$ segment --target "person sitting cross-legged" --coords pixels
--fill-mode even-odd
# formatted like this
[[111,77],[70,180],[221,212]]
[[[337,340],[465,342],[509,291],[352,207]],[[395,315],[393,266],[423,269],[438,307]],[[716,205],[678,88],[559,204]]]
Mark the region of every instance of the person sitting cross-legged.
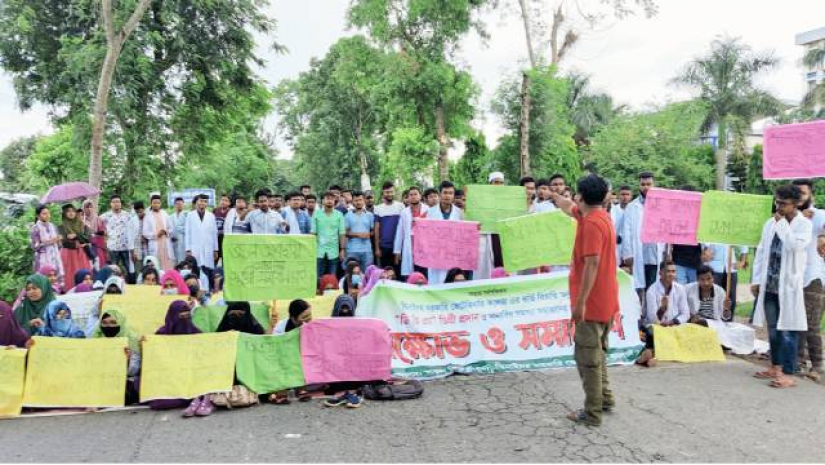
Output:
[[692,283],[685,286],[687,298],[688,306],[690,310],[690,318],[689,322],[702,325],[707,326],[706,320],[729,320],[731,308],[731,302],[722,287],[714,283],[714,278],[713,271],[708,265],[702,265],[697,270],[697,282]]
[[646,346],[635,363],[650,367],[655,366],[654,339],[653,325],[665,327],[683,324],[689,322],[690,314],[685,287],[676,282],[677,271],[674,262],[666,260],[659,266],[659,280],[648,289],[645,295],[646,299],[644,325],[645,341]]

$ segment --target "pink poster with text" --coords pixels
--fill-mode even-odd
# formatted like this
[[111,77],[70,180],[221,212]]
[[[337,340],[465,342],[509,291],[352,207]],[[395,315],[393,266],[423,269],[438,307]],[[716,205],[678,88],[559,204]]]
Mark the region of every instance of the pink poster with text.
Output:
[[763,138],[763,179],[792,179],[825,177],[825,120],[806,123],[771,126],[765,128]]
[[643,219],[641,233],[641,242],[646,243],[659,243],[689,245],[696,245],[702,194],[698,192],[660,189],[653,189],[649,191],[645,199]]
[[414,222],[413,229],[413,258],[416,265],[427,268],[447,270],[454,268],[459,268],[465,270],[475,270],[478,264],[479,230],[477,222],[437,220],[431,219],[419,219]]
[[382,320],[369,318],[358,318],[349,317],[315,320],[301,326],[300,343],[303,368],[307,384],[355,381],[368,381],[387,380],[391,378],[392,345],[388,326]]

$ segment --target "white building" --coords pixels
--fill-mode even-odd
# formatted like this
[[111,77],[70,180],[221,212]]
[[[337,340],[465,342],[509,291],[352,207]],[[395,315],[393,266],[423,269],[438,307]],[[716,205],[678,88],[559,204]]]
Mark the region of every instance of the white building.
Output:
[[[815,48],[825,48],[825,27],[816,29],[796,35],[795,44],[804,47],[803,57],[809,51]],[[806,93],[819,84],[825,83],[825,61],[821,61],[813,66],[804,66],[804,73],[805,91]]]

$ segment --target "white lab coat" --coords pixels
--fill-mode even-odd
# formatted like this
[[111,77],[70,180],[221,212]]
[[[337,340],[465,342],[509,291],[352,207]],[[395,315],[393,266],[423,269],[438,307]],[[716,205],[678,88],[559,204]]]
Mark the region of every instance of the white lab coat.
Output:
[[[623,226],[624,213],[625,211],[619,207],[620,206],[615,204],[611,206],[610,212],[610,216],[613,223],[614,228],[617,234],[617,237],[621,237]],[[621,253],[622,253],[621,246],[621,240],[616,245],[616,249],[617,263],[621,264],[622,260]]]
[[[643,221],[643,211],[644,207],[638,198],[630,203],[624,211],[621,237],[623,241],[621,245],[622,252],[621,256],[623,260],[633,258],[633,266],[632,271],[635,289],[644,289],[646,285],[645,281],[644,264],[643,245],[641,241],[641,229]],[[657,267],[663,256],[664,245],[658,242],[657,247]]]
[[[441,269],[436,269],[428,268],[428,284],[443,284],[449,271],[450,270]],[[428,219],[445,221],[444,219],[439,206],[429,209],[426,216]],[[446,221],[463,221],[463,212],[459,207],[453,206],[449,217]]]
[[803,291],[804,275],[808,250],[807,247],[812,239],[812,223],[799,212],[790,224],[785,217],[778,221],[771,217],[764,225],[761,240],[756,252],[752,270],[753,276],[752,283],[760,285],[754,316],[754,325],[765,326],[764,297],[768,270],[770,250],[774,235],[778,235],[783,244],[778,290],[780,311],[777,327],[779,331],[807,331],[807,322]]
[[199,266],[215,269],[214,253],[218,250],[218,240],[216,220],[213,214],[208,211],[205,212],[203,221],[201,221],[197,211],[192,211],[187,214],[185,237],[186,250],[190,252],[197,261]]
[[186,258],[185,229],[187,212],[183,211],[179,214],[176,212],[171,215],[174,233],[171,235],[175,239],[174,244],[175,263],[180,263]]
[[[685,286],[685,290],[687,295],[687,300],[691,316],[699,314],[701,303],[699,285],[698,281]],[[714,318],[717,320],[721,320],[724,312],[724,304],[726,297],[725,289],[713,283],[714,292],[713,307]]]
[[[412,227],[413,217],[410,207],[407,207],[401,212],[394,243],[394,254],[401,254],[401,268],[400,272],[402,276],[407,276],[414,272],[413,254],[412,247]],[[420,205],[422,216],[426,216],[428,209],[427,205],[423,201]]]
[[[148,240],[148,254],[155,257],[160,258],[157,253],[158,245],[156,234],[154,214],[150,209],[144,216],[142,235]],[[172,262],[175,263],[175,256],[171,238],[174,234],[174,226],[171,218],[164,210],[159,210],[164,224],[163,228],[167,231],[168,235],[161,240],[166,241],[167,258]]]
[[224,235],[232,234],[232,229],[234,225],[235,220],[237,217],[237,210],[233,207],[228,211],[224,221]]

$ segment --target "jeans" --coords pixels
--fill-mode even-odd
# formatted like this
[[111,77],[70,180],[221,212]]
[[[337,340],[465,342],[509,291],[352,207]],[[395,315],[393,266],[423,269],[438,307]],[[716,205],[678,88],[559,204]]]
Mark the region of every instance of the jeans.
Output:
[[[713,273],[715,284],[725,289],[727,296],[731,301],[731,319],[723,321],[733,321],[735,314],[737,293],[738,279],[738,273],[735,272],[731,274],[731,289],[727,290],[727,273]],[[751,321],[752,323],[752,316]]]
[[387,248],[381,247],[381,256],[379,261],[379,265],[382,269],[386,269],[388,266],[394,270],[396,278],[400,277],[400,267],[395,264],[394,259],[393,247]]
[[361,269],[363,274],[366,272],[366,268],[374,264],[373,254],[371,250],[366,252],[347,252],[347,262],[350,259],[356,259],[360,264]]
[[778,320],[781,311],[779,301],[778,294],[765,292],[764,299],[764,309],[768,330],[771,360],[773,366],[782,366],[783,373],[791,375],[797,371],[797,343],[799,331],[781,331],[777,329]]
[[615,405],[615,400],[608,382],[606,356],[608,348],[608,336],[613,323],[587,322],[580,322],[575,324],[574,347],[574,356],[585,394],[585,406],[584,410],[588,421],[597,424],[601,423],[602,412],[604,407],[611,407]]
[[327,258],[326,256],[321,258],[317,258],[317,276],[319,281],[322,276],[329,274],[336,275],[339,260],[337,256],[333,258]]
[[804,288],[804,298],[807,318],[808,330],[800,334],[798,353],[800,363],[804,365],[806,359],[805,356],[806,351],[813,370],[821,369],[823,365],[823,361],[822,340],[820,334],[820,327],[823,311],[823,306],[825,306],[825,293],[822,282],[818,279],[811,282],[808,286]]
[[686,285],[697,281],[697,271],[695,268],[691,268],[679,265],[676,265],[676,269],[677,273],[676,279],[679,284]]
[[108,257],[110,264],[116,265],[121,268],[121,269],[125,277],[130,274],[131,256],[131,252],[127,250],[125,251],[115,251],[109,250]]

